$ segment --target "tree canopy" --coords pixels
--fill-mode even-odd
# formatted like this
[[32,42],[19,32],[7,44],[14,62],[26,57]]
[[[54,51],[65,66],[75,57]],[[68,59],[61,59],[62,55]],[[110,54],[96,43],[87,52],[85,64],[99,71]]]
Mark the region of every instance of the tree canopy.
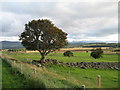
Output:
[[65,46],[65,44],[66,46],[68,42],[67,41],[67,33],[63,32],[62,29],[57,28],[50,20],[46,19],[40,19],[42,20],[38,19],[40,20],[33,20],[27,24],[25,24],[25,28],[24,32],[21,33],[20,38],[19,40],[23,41],[21,42],[24,47],[29,50],[38,50],[40,53],[42,57],[41,59],[45,59],[45,56],[49,53],[56,50],[61,48]]
[[62,54],[65,56],[66,56],[70,57],[74,55],[73,54],[71,51],[66,51]]
[[90,50],[92,51],[91,54],[92,57],[96,59],[102,57],[103,51],[101,48],[98,48]]

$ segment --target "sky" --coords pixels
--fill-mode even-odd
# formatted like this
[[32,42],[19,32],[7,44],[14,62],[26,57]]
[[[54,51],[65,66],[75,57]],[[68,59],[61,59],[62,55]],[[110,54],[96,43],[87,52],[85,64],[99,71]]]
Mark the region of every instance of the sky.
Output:
[[52,21],[55,25],[56,26],[61,29],[68,34],[67,38],[69,42],[76,41],[90,41],[109,42],[117,42],[118,40],[118,2],[113,0],[112,1],[110,0],[106,2],[102,1],[102,0],[98,2],[94,0],[86,0],[86,2],[82,0],[80,1],[76,0],[70,1],[54,1],[56,0],[49,2],[51,1],[44,1],[46,0],[41,1],[31,0],[28,2],[28,0],[26,2],[17,0],[9,1],[11,0],[5,0],[0,3],[1,4],[0,7],[1,8],[0,13],[0,22],[2,22],[1,26],[1,30],[0,41],[5,41],[3,40],[12,41],[19,41],[19,35],[23,32],[25,27],[23,26],[26,24],[30,21],[34,19],[36,20],[41,19],[48,19]]

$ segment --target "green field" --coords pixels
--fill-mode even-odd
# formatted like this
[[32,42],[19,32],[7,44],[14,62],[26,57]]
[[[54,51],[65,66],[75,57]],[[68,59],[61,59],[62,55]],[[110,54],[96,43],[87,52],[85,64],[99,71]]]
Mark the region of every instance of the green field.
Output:
[[[53,53],[47,54],[49,55],[45,58],[50,59],[56,59],[63,62],[118,62],[118,55],[103,55],[103,58],[95,59],[91,57],[90,58],[90,53],[82,52],[72,52],[74,53],[74,57],[65,57],[64,58],[63,53]],[[6,55],[19,60],[22,61],[26,61],[27,58],[29,61],[36,60],[40,60],[41,57],[39,53],[11,53],[3,52],[3,54],[7,54]]]
[[[97,79],[96,79],[98,75],[101,75],[101,88],[117,88],[118,86],[118,71],[116,70],[107,70],[99,69],[101,70],[91,69],[85,69],[75,68],[64,66],[48,65],[50,66],[45,66],[44,68],[40,68],[36,67],[37,71],[36,78],[37,76],[37,81],[43,84],[39,84],[39,89],[40,87],[49,88],[79,88],[83,85],[87,86],[85,87],[88,88],[96,88],[98,87],[97,83]],[[34,67],[33,65],[23,64],[24,68],[23,69],[24,76],[22,76],[18,74],[14,74],[11,69],[7,64],[3,62],[3,87],[6,88],[25,88],[29,86],[32,89],[36,83],[33,78],[33,71],[32,71]],[[30,81],[24,77],[30,78],[31,76],[32,80],[32,83],[27,83]],[[16,62],[16,67],[17,67],[21,64],[17,63]],[[38,88],[38,86],[35,86],[36,87]],[[30,77],[27,76],[31,75],[30,76]],[[36,84],[38,85],[38,83]]]
[[102,84],[102,88],[114,88],[118,87],[118,71],[114,70],[104,70],[88,69],[84,69],[74,68],[70,68],[55,66],[50,66],[50,67],[48,66],[47,68],[49,72],[53,72],[57,71],[55,72],[59,75],[65,76],[63,77],[69,78],[69,73],[68,73],[70,70],[70,78],[72,82],[72,80],[76,82],[74,83],[79,83],[80,87],[82,85],[86,85],[87,88],[97,88],[97,81],[96,79],[98,75],[101,75],[102,81],[101,80]]
[[[33,74],[33,69],[35,66],[23,63],[23,71],[24,77],[28,78],[32,78],[32,83],[35,82],[29,87],[36,87],[53,88],[79,88],[83,85],[85,85],[87,89],[88,88],[98,88],[97,81],[97,79],[96,79],[98,75],[101,75],[101,88],[118,88],[118,70],[104,69],[86,69],[74,68],[65,66],[57,65],[50,65],[42,67],[36,67],[37,71],[36,77],[37,79],[35,80],[34,81]],[[118,62],[118,55],[103,55],[103,58],[97,59],[90,57],[90,53],[82,52],[74,52],[74,57],[65,57],[64,58],[63,53],[50,53],[47,57],[47,58],[56,59],[63,62]],[[3,62],[3,76],[4,74],[3,81],[3,86],[7,88],[8,87],[12,88],[17,87],[27,87],[23,85],[25,83],[20,81],[23,79],[20,75],[14,76],[14,75],[12,76],[9,69],[11,68],[5,68],[7,67]],[[41,59],[39,53],[22,53],[16,52],[18,53],[13,53],[3,52],[3,56],[7,58],[13,58],[23,62],[27,60],[25,59],[28,59],[28,61],[37,60]],[[19,69],[20,63],[16,63],[15,67]],[[36,81],[40,83],[37,83],[38,86],[34,86],[35,83],[36,85]],[[15,82],[19,83],[15,86],[13,82]],[[11,79],[7,79],[10,77],[12,77]],[[13,86],[11,86],[11,83],[13,83]],[[17,82],[16,78],[18,78]],[[6,86],[6,82],[8,82],[7,84]],[[18,69],[17,69],[18,71],[20,70]],[[25,82],[27,82],[26,79]],[[29,84],[31,84],[30,82]],[[20,83],[20,86],[19,84]]]

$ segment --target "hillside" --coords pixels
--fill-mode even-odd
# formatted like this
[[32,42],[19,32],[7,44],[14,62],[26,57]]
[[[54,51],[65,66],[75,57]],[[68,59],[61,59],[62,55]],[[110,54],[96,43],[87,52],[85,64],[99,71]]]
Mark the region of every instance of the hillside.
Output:
[[7,41],[4,41],[0,42],[1,44],[2,42],[2,49],[15,49],[24,48],[20,42],[15,42]]
[[[82,47],[92,47],[90,48],[95,47],[116,47],[119,45],[116,43],[103,43],[95,42],[97,43],[92,42],[94,43],[84,42],[71,42],[73,43],[69,42],[70,43],[66,46],[65,47],[65,48],[69,48]],[[17,42],[9,41],[1,41],[0,43],[2,43],[2,47],[1,45],[2,49],[15,49],[24,48],[21,43],[22,42],[19,42],[15,41]]]

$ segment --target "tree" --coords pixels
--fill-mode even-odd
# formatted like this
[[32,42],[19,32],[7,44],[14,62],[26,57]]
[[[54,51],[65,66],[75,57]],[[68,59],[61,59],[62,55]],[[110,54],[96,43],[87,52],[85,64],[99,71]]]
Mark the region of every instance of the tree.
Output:
[[68,56],[69,57],[73,56],[73,53],[71,51],[67,51],[63,53],[64,56]]
[[102,57],[103,51],[101,48],[96,48],[98,49],[94,49],[90,50],[93,52],[91,52],[91,56],[96,59]]
[[25,28],[24,32],[21,33],[20,38],[19,40],[23,41],[21,42],[24,47],[29,50],[38,50],[40,52],[41,56],[41,61],[43,61],[44,62],[46,55],[53,51],[54,51],[63,47],[68,44],[67,39],[67,33],[63,32],[62,30],[58,28],[49,20],[45,19],[40,19],[42,20],[38,19],[40,20],[33,20],[27,24],[25,24]]

